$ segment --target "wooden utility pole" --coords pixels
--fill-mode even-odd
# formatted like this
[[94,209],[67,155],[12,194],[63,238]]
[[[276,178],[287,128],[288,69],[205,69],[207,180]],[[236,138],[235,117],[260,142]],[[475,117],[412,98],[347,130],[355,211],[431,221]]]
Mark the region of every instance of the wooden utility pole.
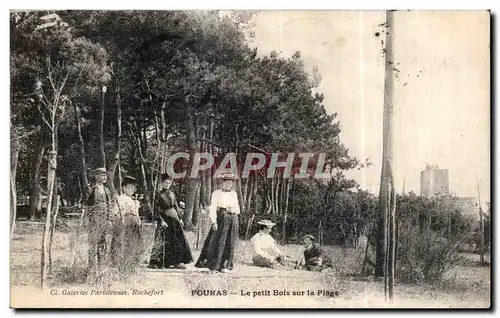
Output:
[[478,211],[480,218],[480,236],[481,234],[480,243],[480,264],[483,265],[484,263],[484,225],[483,212],[481,208],[480,192],[479,183],[476,179],[477,186],[478,198]]
[[378,225],[377,242],[376,267],[376,276],[384,276],[386,300],[392,301],[393,297],[394,273],[395,243],[395,211],[396,199],[394,187],[394,180],[392,164],[393,160],[393,113],[394,109],[393,100],[393,87],[394,87],[392,34],[393,24],[393,11],[388,10],[386,13],[386,22],[385,26],[386,34],[386,45],[384,49],[385,57],[384,105],[383,126],[383,143],[382,166],[379,199],[380,212]]

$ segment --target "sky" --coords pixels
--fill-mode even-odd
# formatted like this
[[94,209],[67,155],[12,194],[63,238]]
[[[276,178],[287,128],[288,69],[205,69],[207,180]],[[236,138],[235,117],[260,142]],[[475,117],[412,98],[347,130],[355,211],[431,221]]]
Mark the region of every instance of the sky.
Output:
[[[399,72],[394,87],[394,174],[397,192],[401,192],[404,184],[406,192],[412,191],[420,195],[420,173],[428,163],[449,170],[451,191],[458,196],[477,196],[476,179],[479,183],[481,201],[490,201],[490,24],[489,12],[482,11],[399,11],[394,14],[393,43],[394,62]],[[384,30],[385,12],[378,11],[263,11],[254,17],[254,44],[263,55],[274,50],[289,58],[296,50],[301,52],[308,70],[318,67],[322,78],[318,91],[325,95],[324,105],[328,113],[337,113],[342,128],[341,139],[353,155],[361,159],[370,158],[372,166],[361,171],[348,173],[365,189],[378,194],[381,172],[384,73],[383,40],[386,33],[375,34]]]

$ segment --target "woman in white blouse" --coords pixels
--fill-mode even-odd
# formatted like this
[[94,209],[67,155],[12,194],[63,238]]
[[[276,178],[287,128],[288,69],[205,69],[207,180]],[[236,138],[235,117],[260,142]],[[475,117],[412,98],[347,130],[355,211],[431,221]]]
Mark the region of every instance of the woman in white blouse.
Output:
[[275,223],[268,220],[263,220],[258,222],[259,226],[259,232],[254,235],[251,239],[252,244],[254,249],[253,259],[253,263],[258,266],[263,267],[274,267],[282,265],[285,260],[285,256],[283,255],[281,251],[278,247],[276,241],[270,234],[271,231]]
[[135,178],[129,177],[125,177],[122,182],[122,188],[123,192],[117,199],[124,225],[125,230],[124,235],[124,258],[129,262],[131,262],[137,265],[140,263],[140,259],[143,252],[143,247],[140,229],[141,225],[139,210],[140,205],[138,201],[133,199],[132,197],[136,190],[136,182]]
[[226,173],[221,176],[223,180],[222,188],[213,192],[211,198],[211,204],[208,212],[211,223],[211,229],[206,239],[199,258],[195,265],[197,267],[208,267],[212,272],[219,271],[224,273],[228,273],[234,268],[233,260],[236,240],[238,235],[239,223],[238,217],[240,210],[237,193],[231,189],[234,183],[235,176],[231,173]]

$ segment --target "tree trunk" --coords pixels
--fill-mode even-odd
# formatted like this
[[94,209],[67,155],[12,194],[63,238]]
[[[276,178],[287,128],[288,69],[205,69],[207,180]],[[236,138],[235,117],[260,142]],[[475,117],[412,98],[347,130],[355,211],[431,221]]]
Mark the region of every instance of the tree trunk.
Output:
[[483,212],[481,206],[480,192],[479,183],[477,182],[478,202],[478,208],[480,219],[480,236],[481,234],[480,243],[480,266],[484,265],[484,223]]
[[[208,205],[211,203],[211,194],[214,188],[212,185],[213,180],[212,166],[211,168],[206,170],[206,180],[204,196],[204,203]],[[214,126],[212,118],[210,121],[209,139],[213,141],[213,130]],[[213,145],[209,144],[207,144],[208,151],[210,155],[213,155]]]
[[40,179],[40,175],[41,165],[43,160],[43,156],[45,151],[44,143],[45,139],[45,133],[46,129],[44,123],[40,130],[40,136],[39,141],[37,145],[35,156],[35,160],[33,168],[33,173],[31,178],[30,201],[30,212],[29,219],[33,221],[36,215],[41,215],[41,206],[39,203],[41,199],[40,197],[41,193]]
[[[200,188],[196,195],[200,197],[196,200],[199,202],[197,206],[199,207],[199,203],[207,204],[206,203],[205,198],[206,200],[206,197],[207,175],[205,170],[202,171],[200,171]],[[206,153],[207,143],[202,141],[201,143],[200,141],[200,152],[202,153]],[[207,138],[206,137],[206,131],[204,131],[203,134],[203,139]],[[193,224],[198,224],[194,222],[195,217],[193,215]]]
[[283,240],[284,244],[287,244],[286,225],[287,227],[288,206],[289,196],[290,187],[290,183],[288,179],[286,181],[285,193],[284,206],[284,212],[283,233]]
[[[52,247],[53,239],[56,227],[57,218],[59,210],[60,201],[60,197],[59,195],[55,195],[55,202],[54,211],[50,214],[54,214],[51,223],[51,227],[49,241],[49,249],[48,251],[49,255],[48,260],[49,258],[49,272],[52,271]],[[57,186],[54,192],[55,194],[57,190]],[[55,185],[56,187],[56,182]]]
[[275,200],[275,177],[274,175],[271,179],[270,191],[271,209],[271,214],[275,214],[276,213]]
[[192,227],[192,217],[195,201],[196,192],[198,185],[199,179],[198,175],[196,178],[191,178],[190,175],[192,168],[194,164],[194,158],[197,151],[196,132],[196,127],[195,127],[193,111],[189,107],[186,114],[188,114],[187,127],[188,133],[187,138],[187,142],[189,150],[190,158],[186,175],[187,179],[186,199],[186,206],[183,219],[185,228],[190,230]]
[[[116,124],[117,132],[115,142],[115,147],[113,156],[108,169],[108,179],[106,184],[110,191],[113,195],[117,193],[121,195],[121,185],[122,179],[120,165],[121,142],[122,134],[122,127],[121,122],[122,118],[121,103],[121,99],[119,91],[120,87],[117,87],[116,105],[117,115],[117,119]],[[114,182],[116,170],[118,170],[118,184],[116,187]]]
[[17,211],[17,197],[16,193],[17,191],[16,186],[16,182],[13,175],[12,171],[10,172],[11,196],[11,221],[10,238],[12,239],[15,229],[15,223]]
[[194,204],[193,211],[192,220],[192,224],[193,228],[196,228],[198,225],[200,209],[199,210],[200,201],[201,195],[200,197],[201,189],[201,184],[198,184],[197,190],[195,194]]
[[295,178],[293,178],[292,183],[291,189],[292,195],[291,202],[292,206],[291,211],[292,209],[291,214],[294,215],[295,215],[295,185],[296,183]]
[[117,192],[120,195],[122,192],[121,184],[122,182],[121,159],[121,149],[122,127],[122,123],[121,125],[122,118],[121,103],[120,88],[117,88],[116,107],[117,105],[117,126],[116,147],[116,151],[115,158],[117,162],[118,177],[118,181]]
[[255,214],[258,213],[257,196],[258,182],[258,176],[256,173],[254,176],[252,192],[252,198],[251,202],[253,206],[250,206],[250,209],[254,215]]
[[20,149],[20,145],[18,140],[13,142],[11,153],[10,173],[11,195],[11,227],[10,236],[12,239],[15,228],[15,223],[17,211],[17,189],[16,180],[17,170],[18,158]]
[[[148,181],[146,167],[146,161],[143,154],[142,149],[142,144],[140,135],[140,131],[137,126],[136,122],[132,122],[134,123],[129,125],[130,132],[140,160],[140,165],[142,177],[142,185],[144,196],[144,205],[145,205],[149,215],[153,215],[153,211],[151,205],[151,197],[152,199],[151,191],[154,191],[154,189],[150,190],[148,186]],[[135,132],[139,131],[139,135]]]
[[53,195],[55,178],[55,174],[57,167],[57,155],[55,143],[55,139],[54,132],[52,132],[52,149],[49,154],[48,169],[47,187],[48,191],[47,198],[47,209],[44,226],[43,236],[42,241],[41,264],[41,286],[42,290],[47,289],[48,267],[49,265],[48,258],[50,246],[49,243],[49,236],[51,224],[52,197]]
[[100,166],[105,168],[106,166],[106,157],[104,143],[104,125],[105,109],[104,111],[105,105],[105,91],[104,86],[102,90],[101,106],[99,128],[99,149],[100,147],[99,160],[96,162],[99,162]]
[[84,142],[82,134],[81,125],[80,109],[77,103],[73,103],[75,112],[75,119],[77,130],[78,139],[80,156],[81,166],[80,185],[82,193],[82,200],[84,200],[86,195],[89,191],[88,183],[87,170],[85,156],[85,149]]
[[392,37],[392,11],[386,11],[386,35],[385,66],[384,111],[383,126],[383,156],[379,197],[379,202],[380,210],[377,235],[376,260],[375,276],[380,277],[386,273],[385,259],[386,259],[388,239],[387,233],[389,212],[389,198],[390,194],[389,190],[392,185],[392,153],[393,151],[392,138],[393,97],[393,83],[394,79],[393,72]]
[[275,199],[275,212],[277,215],[281,215],[280,202],[280,193],[281,179],[279,174],[276,178],[276,183],[274,199]]
[[248,211],[252,211],[252,214],[256,212],[252,210],[252,206],[253,194],[255,186],[255,175],[250,175],[247,181],[251,184],[250,185],[247,191],[248,192],[246,196],[246,208],[244,208]]

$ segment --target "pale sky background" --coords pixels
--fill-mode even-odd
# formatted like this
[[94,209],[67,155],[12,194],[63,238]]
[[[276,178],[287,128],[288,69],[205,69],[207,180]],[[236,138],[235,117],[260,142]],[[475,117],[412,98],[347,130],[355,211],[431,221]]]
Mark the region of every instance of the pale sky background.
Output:
[[[424,169],[426,164],[434,164],[449,170],[451,191],[460,196],[477,196],[476,175],[479,181],[482,202],[490,200],[490,90],[489,13],[484,11],[442,11],[438,12],[422,11],[401,11],[394,14],[394,59],[398,69],[400,81],[395,83],[394,144],[394,164],[397,192],[401,192],[404,179],[406,192],[413,191],[420,195],[420,171]],[[365,188],[373,193],[378,193],[380,178],[382,147],[382,128],[384,61],[381,41],[384,37],[383,33],[377,38],[374,33],[384,30],[378,25],[385,22],[385,13],[380,11],[283,11],[264,11],[255,16],[255,36],[254,43],[262,53],[283,50],[283,56],[288,57],[296,51],[300,51],[309,70],[318,65],[322,80],[319,91],[325,95],[325,106],[328,113],[336,112],[341,123],[341,139],[354,155],[361,159],[368,157],[373,164],[370,168],[349,174]]]

